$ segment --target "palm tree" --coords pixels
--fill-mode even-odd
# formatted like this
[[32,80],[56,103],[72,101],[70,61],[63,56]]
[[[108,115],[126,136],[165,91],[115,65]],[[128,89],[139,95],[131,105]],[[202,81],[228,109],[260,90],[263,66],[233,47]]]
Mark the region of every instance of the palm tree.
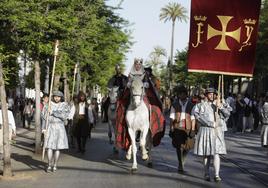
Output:
[[173,2],[174,3],[170,2],[169,4],[162,8],[161,7],[161,12],[159,16],[160,20],[164,20],[164,22],[172,20],[172,28],[171,47],[171,51],[170,60],[168,64],[169,72],[169,88],[167,89],[170,89],[171,74],[171,70],[170,70],[172,65],[173,59],[174,38],[174,32],[176,19],[177,20],[181,22],[183,21],[187,22],[188,19],[186,7],[185,9],[181,4]]
[[148,64],[153,67],[152,68],[156,74],[157,75],[158,75],[157,73],[159,72],[159,68],[161,68],[163,64],[163,62],[162,57],[166,57],[166,50],[160,46],[155,46],[152,52],[151,52],[149,56],[150,58],[150,62],[149,60]]

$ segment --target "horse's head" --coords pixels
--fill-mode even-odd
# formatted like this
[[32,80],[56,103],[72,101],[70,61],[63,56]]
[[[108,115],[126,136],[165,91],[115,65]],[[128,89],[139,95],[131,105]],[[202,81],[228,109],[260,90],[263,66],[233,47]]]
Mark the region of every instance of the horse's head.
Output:
[[110,103],[116,103],[118,98],[119,92],[119,87],[117,86],[112,87],[114,88],[109,89],[109,93]]
[[138,78],[137,78],[133,80],[131,84],[130,90],[131,94],[131,101],[132,105],[136,106],[136,107],[140,105],[143,100],[144,92],[144,86],[142,80]]

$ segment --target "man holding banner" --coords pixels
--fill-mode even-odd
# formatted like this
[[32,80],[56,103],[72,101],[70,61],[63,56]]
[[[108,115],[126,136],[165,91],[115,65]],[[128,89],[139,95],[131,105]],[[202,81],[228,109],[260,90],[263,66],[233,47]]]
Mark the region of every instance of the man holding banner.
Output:
[[226,150],[224,138],[224,132],[226,129],[226,122],[229,118],[231,109],[229,107],[218,100],[214,100],[214,95],[217,95],[217,91],[213,88],[208,88],[205,93],[207,98],[207,101],[198,104],[194,109],[194,114],[199,128],[195,143],[194,150],[194,154],[199,156],[203,156],[203,161],[205,172],[205,180],[210,182],[210,174],[209,170],[211,158],[213,155],[214,163],[213,161],[215,174],[214,179],[217,182],[222,181],[219,175],[220,165],[220,155],[226,154]]
[[[189,45],[188,70],[190,72],[200,72],[218,74],[222,75],[222,81],[223,79],[223,75],[231,75],[252,77],[255,63],[256,45],[258,30],[258,25],[261,0],[213,0],[192,0],[191,3],[190,38]],[[202,131],[207,131],[212,134],[210,136],[220,139],[214,131],[217,125],[213,115],[215,111],[218,112],[221,105],[216,105],[215,110],[207,103],[213,103],[209,96],[216,92],[211,90],[206,92],[209,102],[205,102],[197,106],[195,113],[197,122],[202,126],[199,131],[196,142],[195,149],[196,154],[204,156],[205,174],[205,179],[210,180],[208,168],[209,160],[211,155],[217,158],[217,146],[213,145],[209,148],[211,151],[204,153],[200,148],[198,139],[202,139]],[[218,174],[219,169],[219,165],[216,158],[216,162],[214,159],[215,173],[215,181],[220,181],[221,179]],[[223,81],[219,83],[218,90],[222,89],[221,93],[224,93],[223,88]],[[203,115],[208,112],[207,116]]]

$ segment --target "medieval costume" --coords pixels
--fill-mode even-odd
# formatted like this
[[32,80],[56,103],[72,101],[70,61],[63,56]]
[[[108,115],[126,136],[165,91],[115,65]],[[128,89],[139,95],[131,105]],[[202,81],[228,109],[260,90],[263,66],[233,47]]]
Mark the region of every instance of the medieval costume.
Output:
[[[128,77],[123,74],[122,75],[122,70],[119,64],[118,63],[115,67],[116,74],[108,81],[107,87],[110,91],[113,87],[117,86],[119,89],[119,96],[123,96],[122,95],[125,89],[128,82]],[[104,113],[104,117],[103,122],[108,122],[108,108],[110,104],[110,98],[108,97],[103,104]]]
[[218,94],[214,88],[208,88],[206,91],[207,101],[205,101],[196,105],[194,110],[194,114],[198,125],[199,123],[199,129],[196,138],[194,149],[194,154],[199,156],[203,156],[203,159],[205,171],[205,180],[210,181],[210,176],[209,169],[211,156],[215,157],[214,158],[214,165],[215,175],[214,180],[217,182],[222,180],[219,175],[220,165],[220,154],[226,154],[226,150],[224,138],[224,132],[226,129],[226,122],[230,115],[231,108],[226,104],[220,103],[218,99],[216,104],[213,103],[214,99],[214,95]]
[[86,150],[85,149],[86,147],[87,137],[91,137],[91,130],[94,119],[93,113],[91,108],[89,108],[89,104],[86,101],[86,95],[82,92],[80,91],[78,95],[78,103],[75,103],[72,108],[71,111],[73,116],[74,136],[76,137],[77,141],[78,148],[78,152],[85,153]]
[[126,87],[128,81],[128,77],[121,73],[122,70],[121,69],[120,65],[116,65],[115,69],[116,73],[109,81],[107,87],[111,89],[111,88],[115,86],[119,87],[119,93],[122,94],[122,93]]
[[178,161],[179,163],[178,170],[179,174],[184,172],[184,164],[186,156],[189,150],[193,148],[194,144],[195,128],[195,119],[192,110],[194,106],[188,98],[187,100],[187,90],[185,87],[181,86],[178,89],[178,95],[179,99],[174,102],[171,108],[170,114],[171,124],[171,130],[172,144],[175,149],[176,147],[177,153]]
[[[146,74],[144,68],[142,64],[142,59],[135,59],[133,65],[129,74],[128,82],[127,86],[130,87],[132,80],[138,78],[142,80],[144,84],[146,96],[144,97],[144,101],[150,111],[150,131],[152,138],[154,147],[155,146],[159,145],[162,138],[164,134],[164,117],[162,113],[162,103],[151,81]],[[130,92],[128,87],[118,101],[117,114],[116,126],[117,132],[116,142],[116,146],[127,150],[130,145],[130,139],[128,134],[126,122],[125,117],[125,113],[130,102]]]
[[262,124],[261,135],[261,142],[263,147],[268,147],[268,95],[266,95],[264,104],[263,105],[260,111],[261,111],[261,118],[262,120],[261,119]]
[[[43,122],[46,122],[47,114],[49,114],[47,126],[44,123],[42,126],[42,132],[45,133],[44,147],[49,150],[47,151],[48,157],[48,165],[47,172],[51,171],[51,170],[55,172],[57,169],[57,163],[59,158],[60,152],[60,150],[64,149],[68,149],[68,141],[65,128],[64,123],[66,120],[70,111],[68,105],[64,102],[60,102],[63,97],[63,93],[59,91],[55,91],[57,92],[53,92],[53,97],[54,101],[51,102],[50,111],[48,111],[48,106],[44,106],[42,113]],[[54,153],[54,161],[53,159],[53,150],[55,151]],[[53,164],[53,169],[52,167]]]
[[151,67],[146,67],[145,69],[144,67],[145,73],[146,71],[147,76],[150,80],[153,85],[154,88],[158,91],[160,90],[160,86],[161,84],[159,79],[154,75]]

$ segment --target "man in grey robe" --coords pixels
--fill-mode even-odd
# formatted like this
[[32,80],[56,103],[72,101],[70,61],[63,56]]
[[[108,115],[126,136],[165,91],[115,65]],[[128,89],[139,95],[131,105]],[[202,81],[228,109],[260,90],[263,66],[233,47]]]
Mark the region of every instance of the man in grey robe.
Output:
[[214,159],[214,169],[215,173],[214,180],[217,182],[222,181],[219,175],[220,165],[220,154],[226,154],[226,150],[224,138],[224,132],[226,128],[226,122],[230,114],[231,108],[227,105],[219,100],[214,101],[215,94],[217,96],[217,91],[213,88],[208,88],[205,93],[207,98],[207,100],[196,105],[194,110],[194,114],[199,128],[196,138],[194,149],[194,154],[199,156],[203,156],[203,161],[205,173],[205,180],[210,182],[210,175],[209,168],[212,155]]

